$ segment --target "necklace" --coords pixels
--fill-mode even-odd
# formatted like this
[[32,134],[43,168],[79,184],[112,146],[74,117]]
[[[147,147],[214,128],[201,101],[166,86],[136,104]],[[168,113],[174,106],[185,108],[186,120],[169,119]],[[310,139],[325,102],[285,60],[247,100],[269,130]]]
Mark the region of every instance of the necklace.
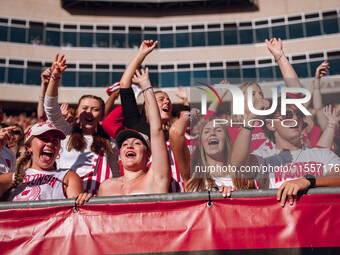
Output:
[[[300,151],[296,158],[295,159],[291,164],[289,170],[291,170],[292,166],[296,163],[299,157],[302,152],[302,149],[304,148],[301,147]],[[285,165],[287,165],[289,162],[281,155],[280,154],[275,147],[275,150],[276,154],[284,160]]]
[[124,185],[126,185],[126,184],[138,179],[139,178],[145,174],[143,173],[137,177],[134,178],[126,182],[124,182],[125,178],[125,176],[123,176],[122,181],[120,188],[121,191]]

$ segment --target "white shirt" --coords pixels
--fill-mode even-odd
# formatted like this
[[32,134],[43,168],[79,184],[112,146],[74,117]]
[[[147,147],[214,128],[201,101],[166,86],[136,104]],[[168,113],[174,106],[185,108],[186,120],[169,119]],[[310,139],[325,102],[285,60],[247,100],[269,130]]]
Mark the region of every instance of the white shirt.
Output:
[[0,148],[0,175],[4,173],[15,172],[16,162],[16,157],[14,153],[9,148],[5,147],[4,146],[1,150]]

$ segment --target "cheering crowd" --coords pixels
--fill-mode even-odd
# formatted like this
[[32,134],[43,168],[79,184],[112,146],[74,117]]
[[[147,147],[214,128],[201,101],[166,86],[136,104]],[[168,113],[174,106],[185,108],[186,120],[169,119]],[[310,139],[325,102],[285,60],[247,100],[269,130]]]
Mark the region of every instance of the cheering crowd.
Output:
[[[195,192],[213,190],[221,192],[223,197],[229,197],[234,190],[249,189],[277,189],[277,199],[283,207],[287,200],[292,206],[298,196],[298,192],[320,186],[340,186],[340,142],[340,105],[323,106],[320,81],[330,68],[327,61],[322,62],[317,69],[311,92],[312,97],[304,106],[312,115],[306,115],[295,105],[288,105],[286,114],[282,114],[280,105],[269,116],[257,116],[248,107],[248,90],[252,91],[252,102],[255,109],[264,110],[271,108],[271,103],[263,97],[261,86],[251,81],[240,86],[245,98],[244,115],[218,114],[218,105],[212,103],[203,117],[196,108],[190,109],[187,93],[180,87],[178,95],[184,103],[175,117],[172,113],[171,99],[164,91],[155,91],[151,85],[148,68],[139,69],[145,58],[152,53],[158,42],[144,40],[137,54],[127,67],[120,81],[109,88],[109,99],[105,102],[99,97],[92,95],[82,95],[75,110],[65,104],[58,106],[58,89],[60,80],[67,67],[66,56],[57,54],[51,67],[43,72],[37,112],[37,117],[28,117],[23,114],[16,117],[5,116],[0,107],[0,196],[3,201],[24,201],[50,199],[75,198],[80,205],[94,196],[104,196],[147,194],[174,192]],[[266,41],[267,48],[279,67],[287,88],[302,88],[298,77],[283,51],[282,40],[274,38]],[[232,125],[216,124],[216,119],[226,119],[245,124]],[[136,99],[139,94],[145,98],[141,113],[137,106]],[[222,100],[228,93],[228,89],[218,89]],[[246,167],[257,167],[258,171],[241,171]],[[301,98],[300,94],[287,94],[287,98]],[[250,123],[253,119],[263,123],[262,127]],[[122,104],[114,107],[114,101],[119,96]],[[225,171],[208,171],[213,168],[229,169]],[[267,121],[275,118],[281,121]]]

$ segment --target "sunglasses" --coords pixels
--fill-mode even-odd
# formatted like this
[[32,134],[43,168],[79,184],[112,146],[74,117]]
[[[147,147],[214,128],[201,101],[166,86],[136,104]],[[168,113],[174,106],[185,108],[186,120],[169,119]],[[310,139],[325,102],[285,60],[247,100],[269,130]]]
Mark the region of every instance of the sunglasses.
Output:
[[23,133],[19,130],[15,130],[11,132],[15,135],[20,135]]
[[305,115],[301,112],[303,111],[297,110],[298,111],[287,110],[286,113],[286,115],[282,115],[278,117],[279,119],[284,120],[289,119],[293,119],[294,115],[299,119],[299,118],[302,119],[303,119]]

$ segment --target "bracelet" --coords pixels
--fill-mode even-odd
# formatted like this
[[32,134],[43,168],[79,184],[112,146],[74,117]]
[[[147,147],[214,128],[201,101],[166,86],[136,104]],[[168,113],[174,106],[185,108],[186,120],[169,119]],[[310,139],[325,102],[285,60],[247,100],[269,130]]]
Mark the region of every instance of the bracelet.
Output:
[[327,126],[331,128],[334,130],[336,130],[335,126],[329,125]]
[[39,100],[44,102],[44,97],[40,96],[39,95]]
[[329,122],[328,120],[328,124],[332,124],[337,125],[339,123],[335,120],[330,120]]
[[280,60],[280,59],[284,54],[283,52],[278,59],[274,61],[277,62]]
[[242,127],[252,132],[255,128],[253,127],[248,127],[243,125]]
[[142,90],[143,93],[150,89],[152,89],[151,85],[150,87],[148,87]]
[[62,78],[60,77],[56,77],[52,74],[51,73],[51,78],[54,80],[60,80]]
[[316,180],[315,176],[314,176],[310,174],[307,174],[302,177],[306,178],[310,183],[310,184],[309,188],[311,188],[315,187],[316,181]]

